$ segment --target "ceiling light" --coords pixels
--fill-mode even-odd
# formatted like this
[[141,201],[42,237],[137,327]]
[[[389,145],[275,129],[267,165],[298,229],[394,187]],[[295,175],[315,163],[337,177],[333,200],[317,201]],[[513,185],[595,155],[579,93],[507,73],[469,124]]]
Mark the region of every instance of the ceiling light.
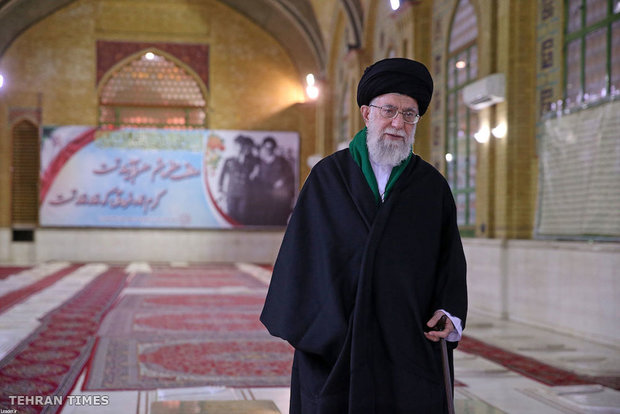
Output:
[[313,100],[317,98],[319,94],[319,88],[313,85],[308,85],[306,89],[306,92],[309,98]]
[[306,76],[306,93],[308,97],[312,100],[314,100],[318,98],[319,93],[319,89],[317,85],[316,84],[316,80],[313,74],[311,73]]

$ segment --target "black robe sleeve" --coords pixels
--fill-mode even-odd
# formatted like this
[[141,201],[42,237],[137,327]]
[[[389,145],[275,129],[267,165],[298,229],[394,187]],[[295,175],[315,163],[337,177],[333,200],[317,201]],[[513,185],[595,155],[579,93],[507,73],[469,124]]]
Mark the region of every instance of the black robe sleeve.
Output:
[[302,188],[287,228],[276,260],[268,293],[260,319],[272,335],[283,338],[298,350],[317,355],[329,363],[334,363],[342,347],[355,297],[358,270],[361,262],[368,230],[366,219],[363,215],[356,213],[358,209],[351,197],[345,179],[334,158],[329,156],[314,167]]
[[456,218],[456,206],[451,192],[446,183],[443,193],[443,204],[442,209],[444,213],[443,218],[439,254],[437,266],[437,278],[436,291],[433,296],[434,300],[433,310],[444,309],[452,315],[461,318],[462,328],[465,329],[467,309],[467,290],[465,274],[466,270],[466,262]]

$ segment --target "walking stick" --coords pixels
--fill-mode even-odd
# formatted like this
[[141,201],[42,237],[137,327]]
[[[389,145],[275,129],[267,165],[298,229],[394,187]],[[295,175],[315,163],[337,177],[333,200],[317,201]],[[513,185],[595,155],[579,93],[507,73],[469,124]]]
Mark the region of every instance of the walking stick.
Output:
[[454,408],[454,404],[452,392],[452,386],[448,359],[447,346],[446,342],[444,338],[440,338],[440,342],[442,350],[442,359],[444,375],[444,380],[446,392],[446,396],[448,405],[448,410],[449,414],[455,414]]
[[[442,357],[442,361],[444,378],[444,382],[446,394],[448,409],[448,414],[455,414],[454,408],[454,404],[452,392],[452,385],[450,373],[449,364],[446,341],[444,338],[440,338],[439,342],[441,347]],[[447,317],[446,315],[443,315],[438,322],[432,329],[439,331],[444,330]]]

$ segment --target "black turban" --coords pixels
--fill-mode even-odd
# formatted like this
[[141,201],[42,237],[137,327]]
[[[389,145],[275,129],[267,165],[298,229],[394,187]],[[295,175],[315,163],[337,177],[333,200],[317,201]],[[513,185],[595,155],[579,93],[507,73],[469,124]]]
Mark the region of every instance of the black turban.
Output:
[[366,105],[370,104],[371,100],[376,97],[388,93],[398,93],[409,96],[417,101],[420,115],[425,113],[430,103],[433,91],[433,80],[426,66],[419,62],[413,60],[402,58],[388,58],[377,62],[366,68],[358,85],[357,94],[357,100],[358,106]]
[[249,136],[238,135],[234,140],[234,142],[238,143],[243,147],[253,146],[254,144],[252,138],[248,137]]

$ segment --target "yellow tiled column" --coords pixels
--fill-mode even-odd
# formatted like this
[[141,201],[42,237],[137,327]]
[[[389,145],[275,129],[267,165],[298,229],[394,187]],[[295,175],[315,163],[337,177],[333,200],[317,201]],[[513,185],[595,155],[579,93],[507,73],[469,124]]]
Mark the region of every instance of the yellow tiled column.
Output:
[[513,0],[498,3],[498,19],[499,23],[497,52],[498,60],[498,71],[506,74],[506,102],[497,105],[495,120],[497,124],[505,122],[507,126],[507,135],[503,138],[495,139],[495,184],[493,190],[495,197],[494,233],[496,238],[531,238],[534,224],[536,193],[536,184],[537,164],[535,146],[536,100],[536,36],[537,0]]

